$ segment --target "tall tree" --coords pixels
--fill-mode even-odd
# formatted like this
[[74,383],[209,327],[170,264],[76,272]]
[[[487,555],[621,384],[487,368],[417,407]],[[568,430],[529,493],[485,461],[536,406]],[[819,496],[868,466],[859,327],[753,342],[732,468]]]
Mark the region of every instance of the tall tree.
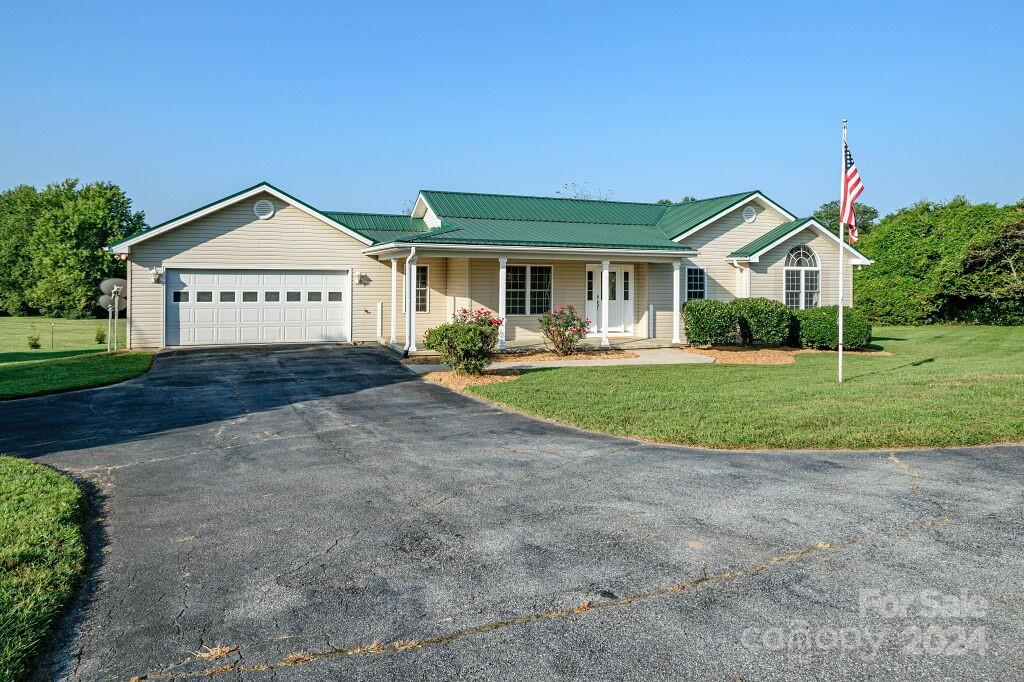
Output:
[[[839,230],[839,199],[822,204],[812,215],[817,221],[838,236]],[[869,205],[856,202],[854,204],[857,217],[857,227],[860,234],[866,234],[877,224],[879,213],[877,209]]]
[[678,202],[674,202],[671,200],[666,198],[660,199],[655,203],[661,205],[673,205],[677,203],[682,204],[698,201],[696,197],[689,195],[684,195]]
[[27,250],[31,260],[30,284],[25,291],[25,297],[30,307],[44,314],[65,317],[86,317],[94,313],[99,281],[114,276],[125,276],[124,264],[103,251],[104,246],[118,240],[144,226],[144,213],[131,210],[131,201],[117,185],[101,182],[80,186],[74,178],[50,185],[41,192],[41,204],[32,223]]
[[32,312],[25,292],[34,284],[29,244],[34,222],[42,205],[42,198],[35,188],[27,185],[21,185],[0,193],[0,311],[13,315],[20,315]]

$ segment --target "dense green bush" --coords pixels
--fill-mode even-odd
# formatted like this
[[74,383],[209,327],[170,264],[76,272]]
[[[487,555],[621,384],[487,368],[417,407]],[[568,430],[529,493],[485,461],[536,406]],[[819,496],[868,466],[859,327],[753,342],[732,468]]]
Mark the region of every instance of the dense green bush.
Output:
[[738,340],[737,331],[737,322],[735,310],[729,303],[710,299],[694,299],[687,302],[683,307],[683,317],[686,339],[689,344],[698,345],[732,344]]
[[497,342],[498,328],[502,321],[490,311],[483,308],[472,312],[462,308],[452,321],[427,330],[424,336],[424,345],[429,349],[437,351],[445,363],[450,365],[456,372],[475,375],[479,375],[490,362]]
[[771,299],[755,297],[756,298],[736,298],[730,304],[735,312],[741,342],[746,345],[754,344],[781,345],[789,341],[792,324],[792,313],[788,307],[782,303]]
[[876,262],[855,273],[854,300],[876,322],[888,324],[919,324],[945,321],[996,324],[1024,324],[1024,258],[1024,200],[1016,205],[973,204],[959,197],[943,204],[921,202],[887,216],[857,243],[857,247]]
[[[807,348],[838,349],[838,306],[826,306],[798,311],[795,316],[798,327],[798,333],[801,346]],[[866,347],[871,341],[872,327],[870,319],[864,311],[858,309],[844,308],[844,347],[853,349]]]

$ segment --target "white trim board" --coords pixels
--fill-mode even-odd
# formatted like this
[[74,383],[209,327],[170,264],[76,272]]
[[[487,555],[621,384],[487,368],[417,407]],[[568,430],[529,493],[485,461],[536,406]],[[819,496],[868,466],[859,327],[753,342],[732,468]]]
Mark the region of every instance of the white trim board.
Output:
[[120,244],[107,249],[114,253],[128,253],[131,246],[186,224],[217,211],[260,194],[267,193],[281,201],[296,208],[355,239],[364,245],[371,245],[372,241],[322,214],[302,202],[287,195],[266,183],[262,183],[242,193],[231,196],[192,213],[187,214],[148,231]]
[[736,203],[704,221],[673,238],[673,241],[680,242],[689,237],[701,229],[713,223],[732,212],[745,206],[754,200],[758,200],[779,212],[791,221],[798,218],[759,192],[757,192]]

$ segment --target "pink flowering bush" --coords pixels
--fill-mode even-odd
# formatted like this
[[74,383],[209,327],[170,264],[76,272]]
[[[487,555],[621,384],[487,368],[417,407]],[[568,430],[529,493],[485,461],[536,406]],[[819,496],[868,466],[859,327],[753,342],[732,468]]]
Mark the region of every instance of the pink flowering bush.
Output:
[[580,342],[586,335],[591,322],[587,318],[580,316],[573,305],[563,305],[540,316],[539,321],[542,333],[555,352],[561,355],[570,355],[576,350]]
[[492,311],[483,308],[472,311],[462,308],[454,316],[452,321],[427,330],[424,336],[424,345],[429,349],[437,351],[445,363],[451,365],[456,372],[475,375],[479,375],[490,362],[497,342],[499,328],[502,322]]

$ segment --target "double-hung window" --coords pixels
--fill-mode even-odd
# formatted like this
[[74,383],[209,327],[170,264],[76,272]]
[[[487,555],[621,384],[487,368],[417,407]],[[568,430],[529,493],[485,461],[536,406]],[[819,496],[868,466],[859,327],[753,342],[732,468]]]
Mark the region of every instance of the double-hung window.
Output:
[[552,304],[552,266],[524,265],[507,265],[506,270],[506,286],[505,309],[506,315],[540,315],[551,310]]
[[416,312],[428,312],[429,296],[429,266],[423,265],[417,265],[416,268],[415,296],[416,304]]
[[706,274],[703,268],[696,267],[686,267],[686,300],[706,298]]

